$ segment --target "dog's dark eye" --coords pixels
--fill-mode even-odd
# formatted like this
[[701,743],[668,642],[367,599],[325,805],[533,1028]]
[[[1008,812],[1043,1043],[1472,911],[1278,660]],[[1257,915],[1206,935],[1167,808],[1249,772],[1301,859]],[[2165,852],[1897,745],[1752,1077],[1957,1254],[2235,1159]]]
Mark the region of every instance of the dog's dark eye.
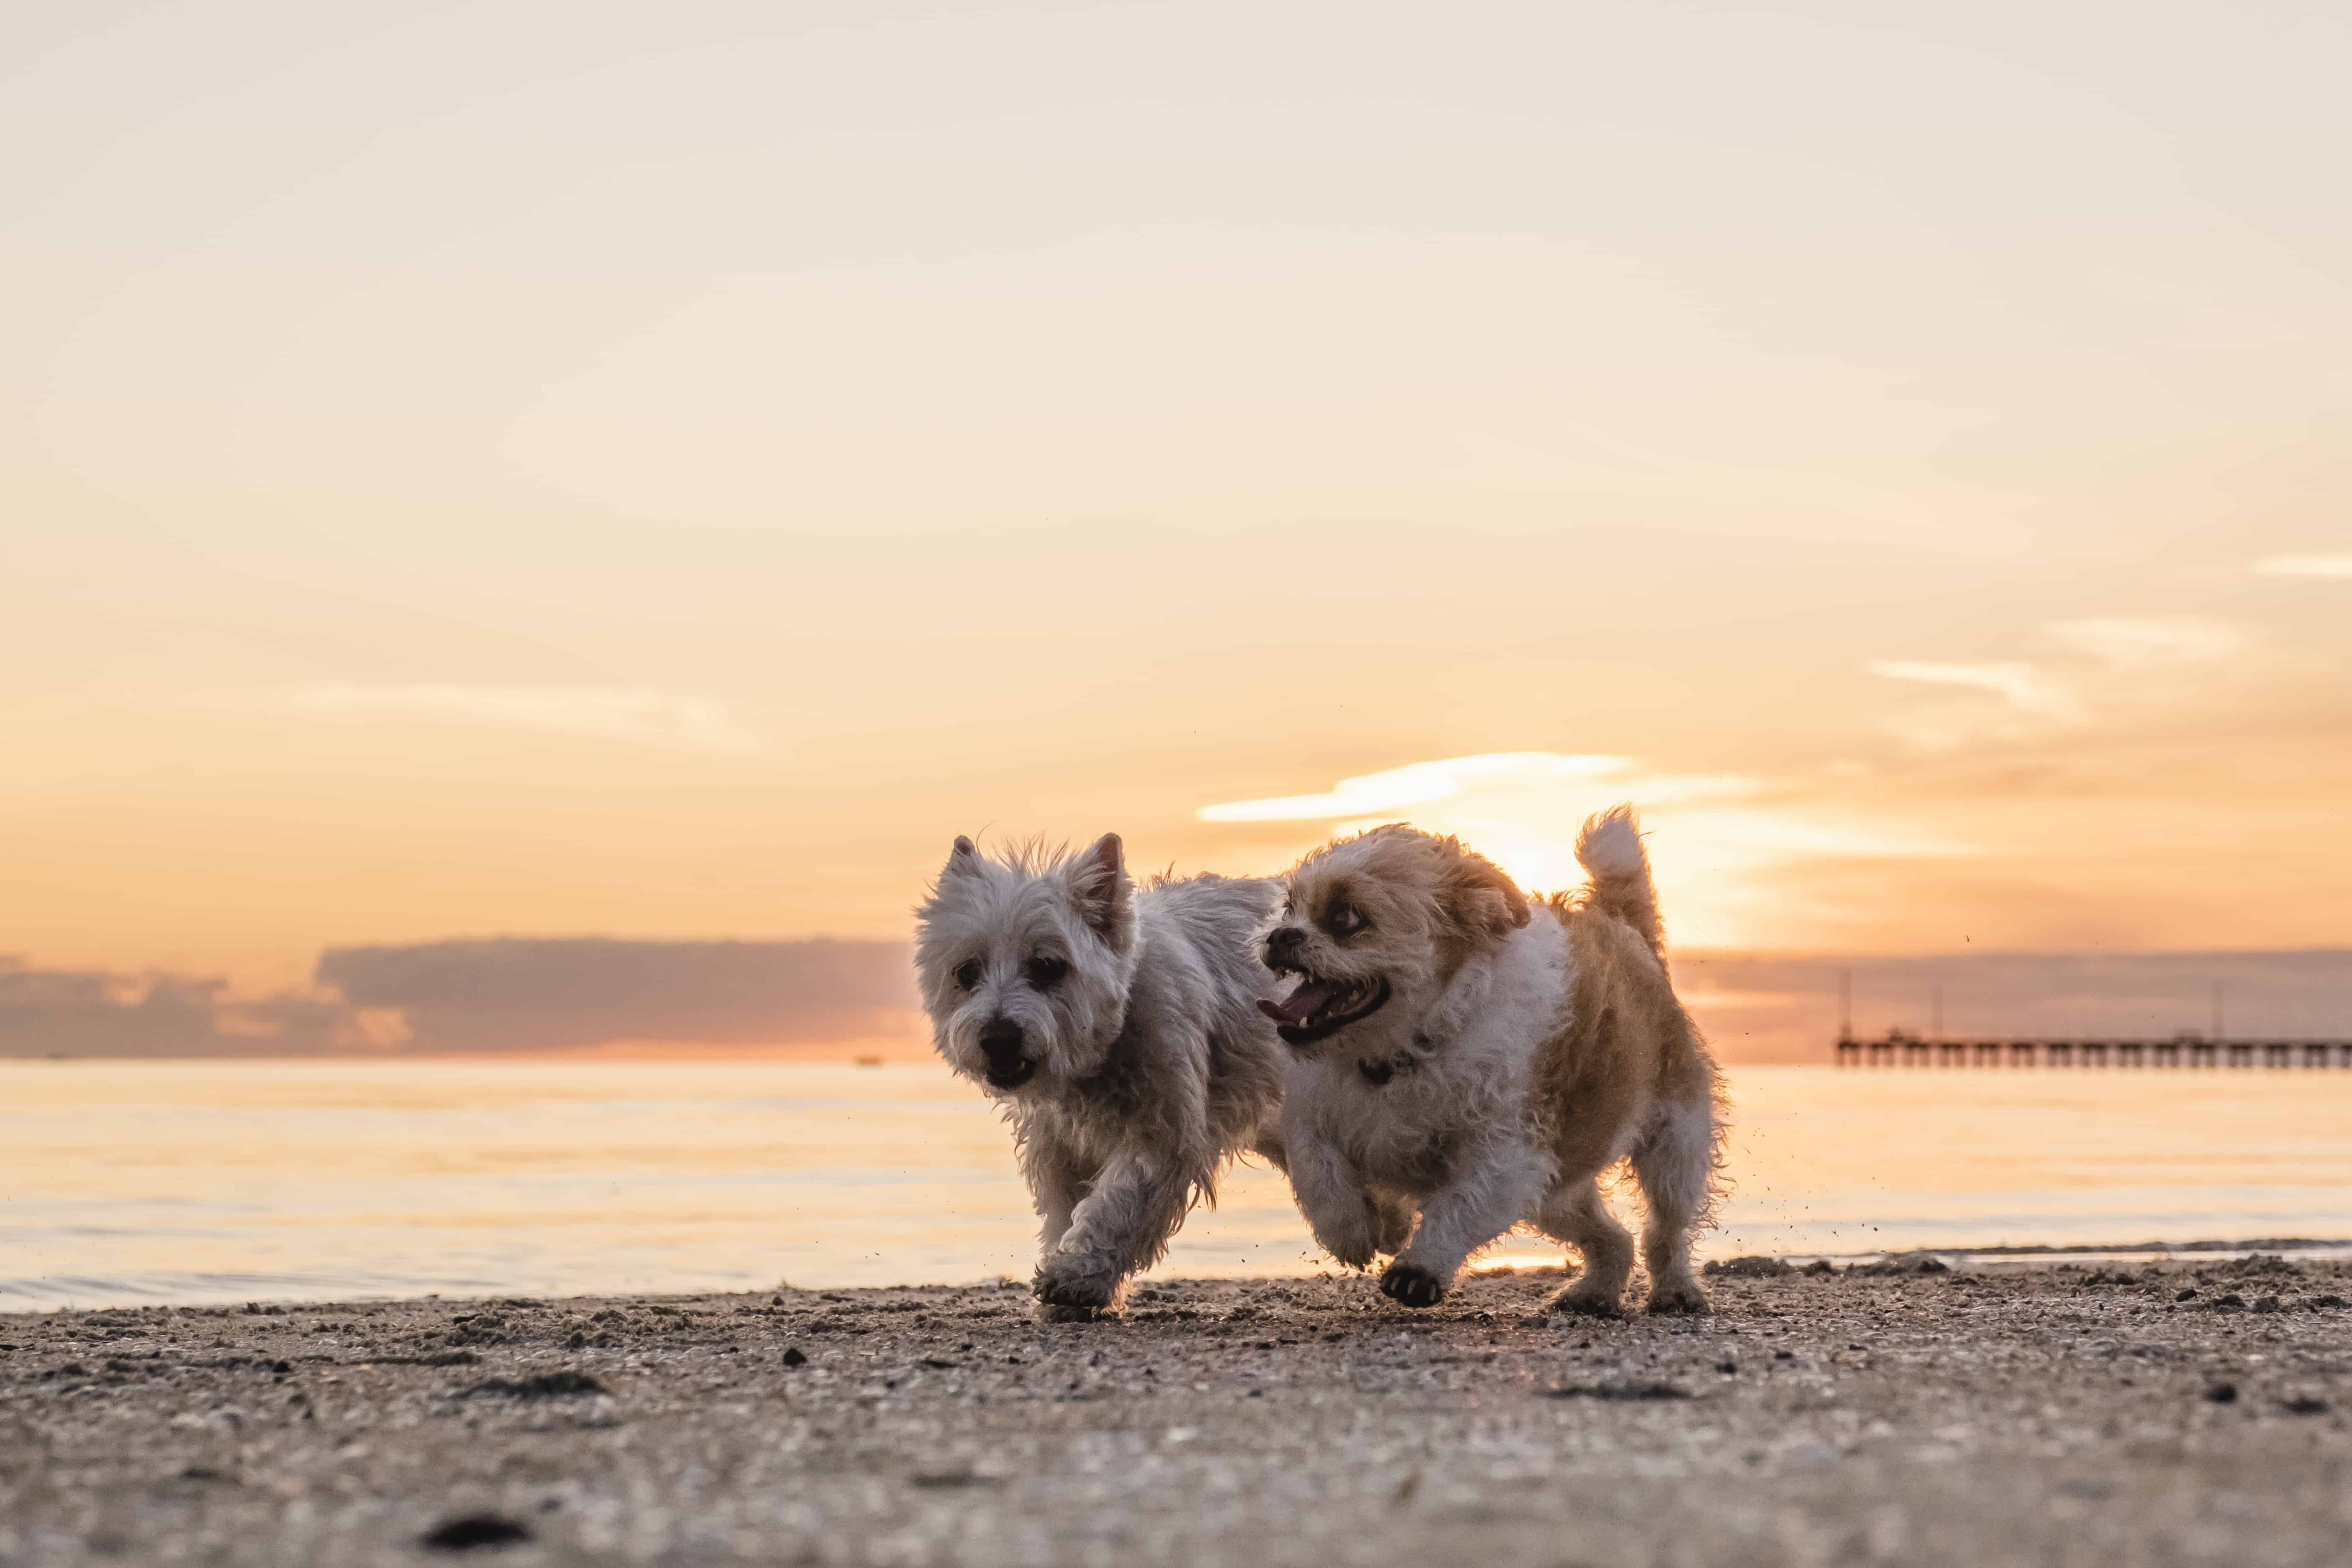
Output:
[[1361,911],[1351,906],[1342,904],[1335,907],[1327,913],[1326,927],[1334,937],[1347,937],[1367,927],[1370,923]]
[[1025,978],[1033,987],[1039,990],[1050,989],[1063,979],[1068,969],[1067,962],[1058,958],[1040,956],[1030,959],[1024,968]]
[[957,967],[953,973],[953,977],[960,987],[968,991],[976,986],[982,975],[982,964],[976,961],[968,961]]

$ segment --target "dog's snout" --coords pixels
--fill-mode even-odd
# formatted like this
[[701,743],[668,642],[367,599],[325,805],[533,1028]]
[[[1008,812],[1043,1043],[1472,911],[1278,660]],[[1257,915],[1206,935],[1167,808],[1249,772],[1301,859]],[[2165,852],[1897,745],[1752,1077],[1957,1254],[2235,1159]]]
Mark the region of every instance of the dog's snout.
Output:
[[1268,964],[1276,964],[1294,959],[1305,942],[1305,932],[1297,927],[1284,926],[1276,929],[1268,935],[1265,943],[1265,953]]
[[1002,1090],[1016,1089],[1035,1075],[1038,1064],[1024,1052],[1025,1035],[1021,1024],[1011,1018],[998,1016],[980,1029],[977,1039],[985,1058],[984,1077],[991,1085]]

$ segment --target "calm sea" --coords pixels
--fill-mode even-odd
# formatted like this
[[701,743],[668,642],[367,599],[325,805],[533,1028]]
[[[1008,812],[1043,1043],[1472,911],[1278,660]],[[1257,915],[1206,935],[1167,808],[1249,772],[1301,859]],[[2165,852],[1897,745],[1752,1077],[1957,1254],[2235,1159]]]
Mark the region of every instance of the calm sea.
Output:
[[[1028,1272],[1033,1223],[1003,1129],[974,1092],[932,1068],[443,1060],[396,1063],[0,1061],[0,1308],[453,1293],[572,1293],[969,1281]],[[1735,1194],[1706,1252],[1856,1255],[1902,1248],[2050,1244],[2093,1250],[2145,1242],[2290,1237],[2352,1240],[2352,1073],[2339,1071],[1916,1071],[1752,1067],[1733,1071]],[[1278,1177],[1247,1167],[1233,1174],[1219,1209],[1192,1215],[1162,1271],[1198,1276],[1308,1272],[1319,1263]],[[1558,1260],[1538,1240],[1514,1237],[1505,1256]]]

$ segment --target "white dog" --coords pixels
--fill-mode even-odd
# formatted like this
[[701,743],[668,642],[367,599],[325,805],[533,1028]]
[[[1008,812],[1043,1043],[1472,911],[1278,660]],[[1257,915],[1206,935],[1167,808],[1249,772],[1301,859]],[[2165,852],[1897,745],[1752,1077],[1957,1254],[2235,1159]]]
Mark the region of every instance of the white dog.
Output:
[[1211,876],[1134,887],[1124,867],[1120,838],[1108,834],[1082,855],[1048,857],[1033,847],[991,860],[961,837],[919,916],[918,972],[937,1047],[950,1066],[1003,1105],[1043,1228],[1034,1289],[1048,1321],[1116,1312],[1132,1275],[1159,1260],[1194,1200],[1213,1201],[1215,1178],[1226,1156],[1252,1148],[1281,1166],[1276,1121],[1286,1055],[1257,1005],[1279,988],[1255,960],[1255,939],[1275,910],[1276,883]]
[[1719,1159],[1718,1073],[1667,979],[1651,870],[1631,808],[1622,806],[1586,823],[1576,849],[1591,883],[1580,895],[1532,904],[1501,870],[1454,840],[1391,825],[1308,855],[1285,879],[1286,905],[1265,942],[1266,966],[1301,978],[1289,997],[1266,1008],[1299,1057],[1287,1082],[1281,1124],[1294,1190],[1318,1240],[1342,1264],[1362,1268],[1380,1252],[1394,1255],[1380,1288],[1406,1306],[1435,1305],[1473,1253],[1523,1221],[1580,1250],[1584,1270],[1553,1306],[1598,1314],[1615,1314],[1633,1261],[1631,1237],[1607,1211],[1596,1178],[1628,1155],[1647,1204],[1648,1310],[1706,1311],[1706,1298],[1690,1266],[1691,1235],[1707,1221]]

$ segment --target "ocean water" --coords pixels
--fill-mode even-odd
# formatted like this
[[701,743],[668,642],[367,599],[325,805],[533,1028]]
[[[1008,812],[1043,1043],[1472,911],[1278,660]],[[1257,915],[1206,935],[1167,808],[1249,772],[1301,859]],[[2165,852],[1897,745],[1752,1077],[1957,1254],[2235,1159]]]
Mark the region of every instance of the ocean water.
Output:
[[[1003,1126],[973,1090],[934,1068],[445,1059],[401,1061],[0,1061],[0,1308],[492,1293],[546,1295],[979,1280],[1029,1271],[1034,1226]],[[1748,1068],[1733,1070],[1732,1194],[1705,1254],[1865,1255],[1885,1250],[2038,1244],[2095,1250],[2150,1242],[2293,1237],[2352,1242],[2352,1071],[1965,1071]],[[1161,1273],[1265,1277],[1325,1268],[1276,1174],[1246,1165],[1231,1173],[1218,1208],[1191,1216]],[[1503,1259],[1559,1261],[1556,1247],[1519,1235],[1496,1249]]]

